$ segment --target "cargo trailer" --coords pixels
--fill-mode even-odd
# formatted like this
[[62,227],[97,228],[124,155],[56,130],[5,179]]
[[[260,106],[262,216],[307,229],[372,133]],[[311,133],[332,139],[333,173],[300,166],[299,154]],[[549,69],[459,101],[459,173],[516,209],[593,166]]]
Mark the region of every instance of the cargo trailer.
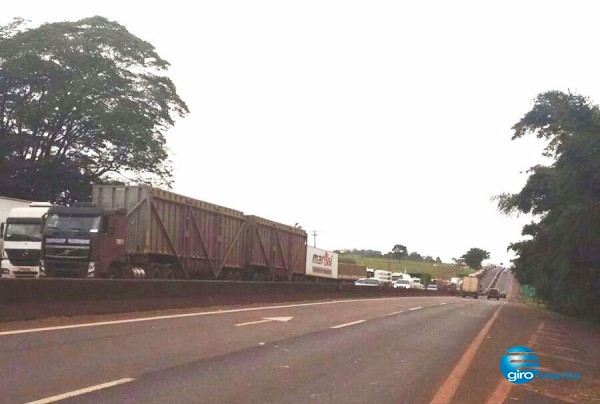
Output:
[[339,280],[338,265],[338,254],[334,252],[329,251],[310,246],[306,246],[306,256],[305,261],[306,263],[304,271],[294,273],[294,280],[303,281],[307,280],[312,281],[321,282],[334,280],[335,281]]
[[49,210],[43,240],[43,274],[49,277],[157,278],[161,279],[182,278],[222,279],[232,277],[242,278],[245,261],[243,243],[246,219],[242,212],[148,186],[92,185],[92,203],[77,204],[71,207],[53,207]]
[[249,268],[258,280],[272,280],[291,281],[294,273],[305,271],[307,234],[303,229],[278,223],[256,216],[247,215],[246,220],[247,227],[245,240],[246,256],[246,268]]
[[463,297],[470,296],[477,299],[481,290],[480,279],[476,276],[467,276],[463,277],[461,287],[461,296]]

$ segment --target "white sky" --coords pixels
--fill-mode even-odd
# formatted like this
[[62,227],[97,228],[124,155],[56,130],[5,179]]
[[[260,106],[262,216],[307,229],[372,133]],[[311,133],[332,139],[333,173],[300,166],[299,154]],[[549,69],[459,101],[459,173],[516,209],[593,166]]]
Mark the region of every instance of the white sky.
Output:
[[600,2],[592,1],[412,1],[225,1],[169,2],[102,1],[21,1],[3,2],[1,24],[19,16],[38,23],[71,20],[100,15],[125,25],[132,33],[154,45],[161,56],[173,65],[167,73],[192,112],[167,134],[175,171],[175,192],[291,225],[298,223],[310,233],[317,229],[317,247],[328,249],[357,248],[389,252],[395,244],[449,262],[474,246],[489,251],[493,262],[508,262],[507,244],[520,239],[520,229],[530,219],[503,217],[489,198],[502,192],[519,192],[527,178],[523,171],[541,161],[542,144],[533,139],[511,140],[511,128],[532,106],[532,99],[542,91],[571,89],[600,103],[600,60],[598,56]]

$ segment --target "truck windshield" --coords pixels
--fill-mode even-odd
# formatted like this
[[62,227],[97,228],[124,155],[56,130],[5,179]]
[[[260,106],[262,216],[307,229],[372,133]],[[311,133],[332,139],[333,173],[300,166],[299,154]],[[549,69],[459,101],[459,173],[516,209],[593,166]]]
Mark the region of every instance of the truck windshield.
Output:
[[100,216],[89,216],[67,215],[50,214],[46,223],[46,229],[59,229],[65,231],[72,231],[96,233],[98,231],[100,223]]
[[5,241],[41,241],[42,238],[41,233],[41,223],[17,223],[13,222],[7,224],[5,236]]

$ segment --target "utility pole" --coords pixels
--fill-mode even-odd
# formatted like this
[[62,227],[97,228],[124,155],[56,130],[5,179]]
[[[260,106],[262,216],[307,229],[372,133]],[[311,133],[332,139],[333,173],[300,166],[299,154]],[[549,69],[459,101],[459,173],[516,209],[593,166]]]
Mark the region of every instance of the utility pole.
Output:
[[316,238],[318,234],[317,235],[317,230],[312,230],[313,242],[313,247],[316,248]]

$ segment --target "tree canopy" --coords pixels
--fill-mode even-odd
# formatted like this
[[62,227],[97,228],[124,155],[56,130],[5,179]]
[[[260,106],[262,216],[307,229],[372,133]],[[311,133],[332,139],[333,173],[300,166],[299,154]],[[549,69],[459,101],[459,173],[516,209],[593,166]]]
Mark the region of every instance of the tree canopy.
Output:
[[392,250],[393,256],[399,260],[400,260],[408,255],[407,247],[403,245],[399,244],[395,244]]
[[497,197],[498,207],[505,214],[524,212],[534,214],[534,220],[523,228],[522,233],[527,238],[513,243],[508,247],[517,253],[517,258],[513,260],[516,277],[521,283],[534,286],[538,296],[547,301],[550,307],[567,314],[600,319],[600,109],[587,98],[577,94],[551,91],[539,95],[535,100],[533,108],[513,127],[515,140],[529,134],[548,141],[544,154],[553,161],[549,166],[538,165],[530,168],[528,182],[518,194],[504,194]]
[[118,23],[97,16],[73,22],[48,23],[33,29],[26,28],[23,20],[17,19],[0,29],[0,188],[5,196],[59,202],[88,199],[92,182],[138,182],[170,185],[172,175],[164,133],[173,125],[177,116],[185,116],[188,112],[187,106],[177,93],[174,83],[163,74],[170,64],[161,58],[152,45],[134,36]]
[[490,258],[489,252],[479,248],[471,248],[468,252],[462,255],[461,257],[468,266],[473,269],[479,270],[482,266],[482,261]]

